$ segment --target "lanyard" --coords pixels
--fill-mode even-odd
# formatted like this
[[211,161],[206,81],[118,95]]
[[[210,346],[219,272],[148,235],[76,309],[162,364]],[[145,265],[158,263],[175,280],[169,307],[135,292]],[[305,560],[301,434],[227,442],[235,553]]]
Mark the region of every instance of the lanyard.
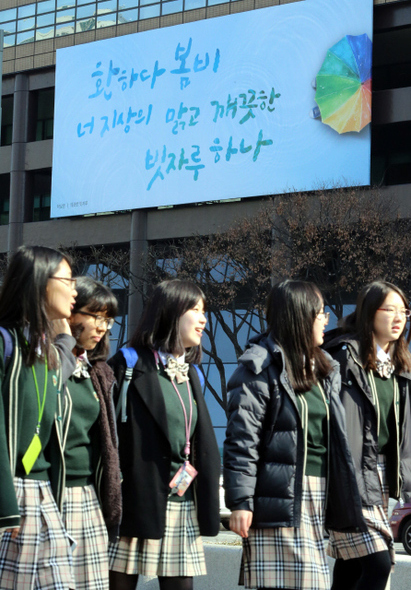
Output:
[[38,435],[40,431],[41,422],[43,415],[45,405],[47,390],[48,372],[47,357],[45,357],[45,372],[44,389],[42,402],[40,402],[40,396],[37,379],[35,369],[33,364],[32,368],[33,376],[37,395],[39,415],[38,413],[38,423],[36,429],[36,434]]
[[[186,444],[184,449],[184,453],[186,457],[187,462],[190,454],[190,436],[192,421],[192,415],[193,411],[192,404],[192,398],[189,385],[189,380],[186,381],[189,401],[190,407],[190,413],[189,422],[187,419],[187,414],[184,403],[181,396],[179,391],[175,384],[174,380],[170,380],[177,394],[181,404],[183,410],[185,423],[186,440]],[[164,368],[164,364],[159,355],[157,351],[154,351],[153,350],[157,366],[160,359]]]

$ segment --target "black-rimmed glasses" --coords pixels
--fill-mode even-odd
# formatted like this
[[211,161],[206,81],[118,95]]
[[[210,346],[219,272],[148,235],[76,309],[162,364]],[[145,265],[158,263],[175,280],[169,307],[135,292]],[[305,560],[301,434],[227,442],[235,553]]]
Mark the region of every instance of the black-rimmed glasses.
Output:
[[95,319],[95,323],[96,327],[102,327],[105,325],[107,330],[110,330],[113,326],[115,322],[116,321],[112,318],[106,318],[102,316],[88,312],[82,311],[78,311],[74,312],[83,315],[92,317]]
[[75,290],[76,286],[76,278],[62,277],[55,276],[51,276],[50,279],[55,279],[60,281],[64,284],[69,287],[73,290]]

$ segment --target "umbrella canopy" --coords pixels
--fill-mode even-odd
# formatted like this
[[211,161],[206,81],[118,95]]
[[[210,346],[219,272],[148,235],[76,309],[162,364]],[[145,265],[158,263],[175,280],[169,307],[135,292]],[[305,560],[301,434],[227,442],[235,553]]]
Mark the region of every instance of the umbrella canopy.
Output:
[[339,133],[354,131],[358,132],[371,122],[371,82],[372,44],[367,34],[355,36],[347,35],[327,51],[326,57],[316,78],[316,93],[315,98],[321,113],[322,122],[330,126]]

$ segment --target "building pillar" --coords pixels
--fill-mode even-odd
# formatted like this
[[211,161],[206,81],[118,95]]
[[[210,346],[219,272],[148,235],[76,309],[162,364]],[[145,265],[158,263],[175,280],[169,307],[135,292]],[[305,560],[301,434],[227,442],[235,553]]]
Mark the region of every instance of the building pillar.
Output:
[[28,136],[29,90],[29,80],[27,74],[19,73],[15,78],[13,113],[13,130],[12,135],[11,158],[10,187],[10,202],[8,236],[8,252],[12,255],[23,242],[24,205],[25,201],[26,179],[25,162],[26,144]]
[[147,210],[136,210],[132,212],[131,223],[130,252],[130,277],[128,307],[128,340],[131,337],[139,322],[143,309],[144,301],[143,274],[148,250],[147,231]]

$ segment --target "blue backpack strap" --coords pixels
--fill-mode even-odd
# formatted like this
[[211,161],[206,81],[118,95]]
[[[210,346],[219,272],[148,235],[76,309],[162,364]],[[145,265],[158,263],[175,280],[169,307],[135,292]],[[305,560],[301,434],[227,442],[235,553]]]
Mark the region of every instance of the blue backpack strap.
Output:
[[0,325],[0,332],[2,336],[4,341],[4,345],[3,360],[5,369],[7,369],[8,364],[12,356],[13,352],[13,340],[9,331]]
[[136,350],[132,347],[124,347],[119,350],[123,355],[126,362],[126,369],[123,381],[121,387],[119,398],[116,407],[116,418],[118,418],[121,411],[121,421],[126,423],[127,419],[127,395],[128,387],[132,377],[134,368],[138,360],[138,355]]
[[201,370],[198,365],[194,364],[193,365],[197,372],[200,382],[202,388],[204,388],[205,380],[203,372]]

